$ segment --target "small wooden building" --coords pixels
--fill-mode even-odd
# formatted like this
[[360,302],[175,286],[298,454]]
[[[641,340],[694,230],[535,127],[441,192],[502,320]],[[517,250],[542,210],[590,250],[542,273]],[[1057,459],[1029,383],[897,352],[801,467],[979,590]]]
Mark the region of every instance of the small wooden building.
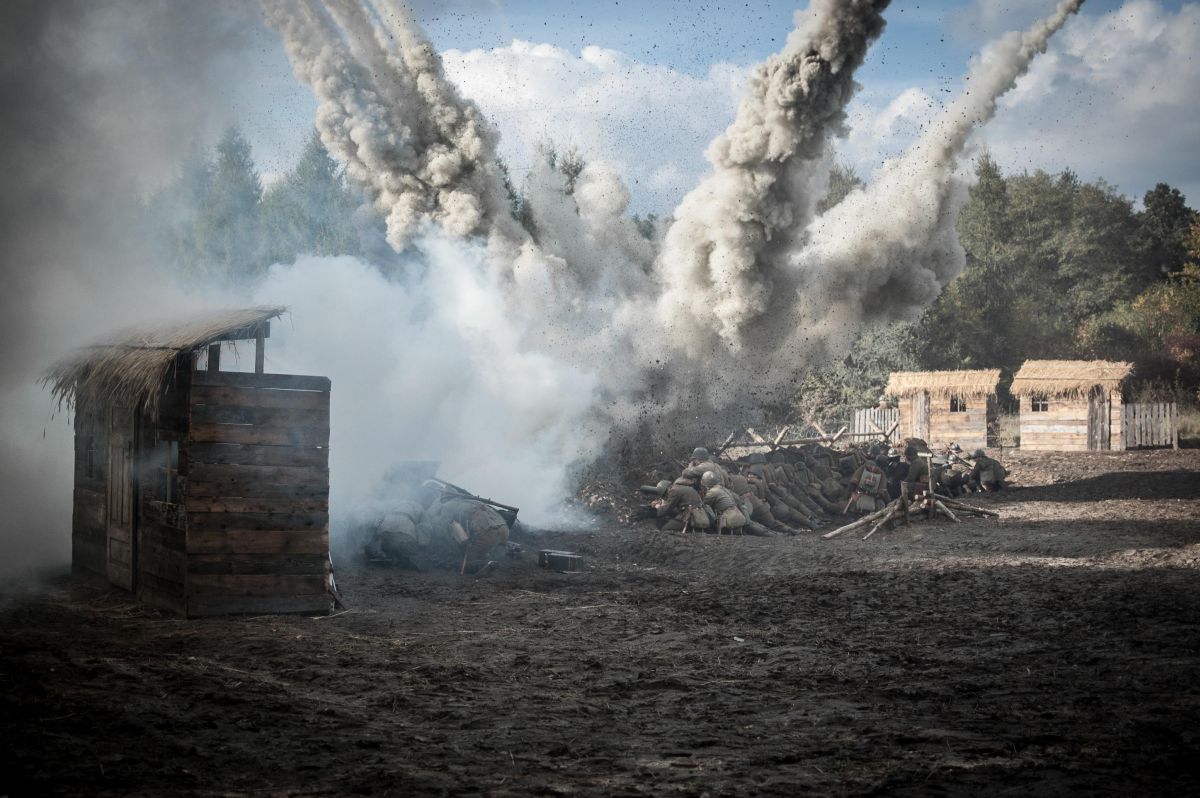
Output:
[[990,427],[994,426],[997,410],[995,394],[1000,375],[999,369],[982,370],[913,372],[895,372],[890,375],[885,394],[896,397],[899,414],[898,438],[917,437],[936,447],[957,443],[968,450],[987,446]]
[[[84,348],[54,367],[45,378],[57,399],[75,410],[75,468],[72,543],[74,572],[99,575],[146,602],[186,617],[233,613],[329,611],[330,607],[328,537],[328,454],[330,382],[328,378],[264,373],[264,349],[271,323],[285,308],[263,307],[213,314],[186,324],[126,332],[106,343]],[[231,355],[229,342],[243,342],[255,352],[254,373],[221,370],[221,350]]]
[[1025,362],[1015,376],[1011,391],[1020,401],[1020,445],[1022,449],[1066,451],[1121,450],[1125,448],[1122,419],[1122,384],[1131,375],[1131,364],[1123,362],[1095,361],[1030,360]]

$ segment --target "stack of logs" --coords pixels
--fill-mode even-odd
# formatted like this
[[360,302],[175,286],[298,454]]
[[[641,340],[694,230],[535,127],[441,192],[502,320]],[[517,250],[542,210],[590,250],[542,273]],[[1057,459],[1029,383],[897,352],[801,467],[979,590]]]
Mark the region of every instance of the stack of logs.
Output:
[[907,497],[907,491],[903,491],[901,497],[889,503],[886,507],[823,535],[822,539],[830,539],[850,531],[871,526],[863,540],[868,539],[890,522],[895,521],[906,524],[914,517],[918,518],[924,516],[931,519],[940,514],[957,523],[961,522],[956,513],[964,513],[982,517],[1000,517],[999,513],[965,504],[949,497],[934,493],[926,492],[911,500]]

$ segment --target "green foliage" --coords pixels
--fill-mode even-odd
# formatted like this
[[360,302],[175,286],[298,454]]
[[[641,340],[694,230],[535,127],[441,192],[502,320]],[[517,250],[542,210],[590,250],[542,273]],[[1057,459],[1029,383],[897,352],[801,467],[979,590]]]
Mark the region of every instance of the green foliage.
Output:
[[358,254],[359,240],[353,220],[354,211],[363,200],[346,186],[337,166],[314,131],[296,166],[266,192],[261,209],[264,254],[267,263],[289,262],[302,253],[318,255]]
[[[188,281],[226,284],[249,283],[261,277],[272,263],[294,261],[299,255],[362,255],[360,227],[354,216],[363,199],[357,191],[350,188],[314,131],[295,167],[264,192],[248,143],[237,128],[230,128],[221,139],[212,156],[196,155],[183,162],[178,180],[162,189],[148,204],[148,217],[165,257],[181,277]],[[382,235],[382,222],[375,218],[374,223]]]
[[1148,280],[1160,279],[1181,269],[1187,258],[1187,237],[1196,212],[1187,206],[1185,198],[1180,191],[1164,183],[1158,183],[1154,189],[1146,193],[1143,200],[1144,209],[1139,215],[1138,245],[1143,249],[1146,275]]
[[868,328],[858,335],[844,355],[820,367],[807,370],[797,384],[794,393],[792,418],[807,422],[828,423],[847,423],[853,410],[874,405],[880,396],[892,371],[917,369],[915,329],[912,324],[896,324]]

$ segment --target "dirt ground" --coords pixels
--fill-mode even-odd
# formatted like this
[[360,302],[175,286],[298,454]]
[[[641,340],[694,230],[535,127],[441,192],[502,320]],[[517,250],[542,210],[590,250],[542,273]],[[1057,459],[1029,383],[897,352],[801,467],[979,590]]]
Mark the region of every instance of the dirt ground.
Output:
[[[0,617],[0,795],[593,795],[736,794],[929,795],[1194,794],[1200,759],[1200,451],[1076,455],[1005,454],[1018,487],[979,502],[1002,512],[1002,519],[923,523],[862,540],[862,532],[831,540],[683,537],[634,526],[526,541],[526,557],[480,579],[345,566],[338,574],[351,611],[332,617],[261,617],[180,621],[132,603],[121,594],[57,579],[32,590],[8,587]],[[587,572],[568,576],[538,569],[534,549],[565,546],[586,555]]]

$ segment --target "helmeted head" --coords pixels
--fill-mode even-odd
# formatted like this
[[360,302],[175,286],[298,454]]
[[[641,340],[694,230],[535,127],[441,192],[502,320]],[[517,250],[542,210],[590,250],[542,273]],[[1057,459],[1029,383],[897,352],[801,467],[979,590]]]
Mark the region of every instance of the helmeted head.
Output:
[[748,469],[748,473],[760,479],[765,478],[765,470],[762,464],[754,464]]
[[710,459],[710,453],[705,447],[698,447],[693,450],[691,457],[692,461],[704,461]]
[[984,449],[980,448],[980,449],[975,450],[972,456],[975,459],[983,457],[987,454]]
[[706,488],[710,488],[720,483],[720,481],[717,474],[713,471],[706,471],[701,478],[701,485]]
[[695,480],[681,475],[680,477],[676,478],[672,484],[675,486],[688,487],[695,487]]
[[644,492],[660,496],[664,496],[670,487],[671,486],[671,482],[667,480],[660,480],[655,486],[642,486],[641,490]]
[[894,447],[890,447],[887,452],[887,457],[890,459],[900,459],[900,453]]
[[955,442],[951,445],[950,450],[955,453],[961,453],[962,450],[959,444]]

